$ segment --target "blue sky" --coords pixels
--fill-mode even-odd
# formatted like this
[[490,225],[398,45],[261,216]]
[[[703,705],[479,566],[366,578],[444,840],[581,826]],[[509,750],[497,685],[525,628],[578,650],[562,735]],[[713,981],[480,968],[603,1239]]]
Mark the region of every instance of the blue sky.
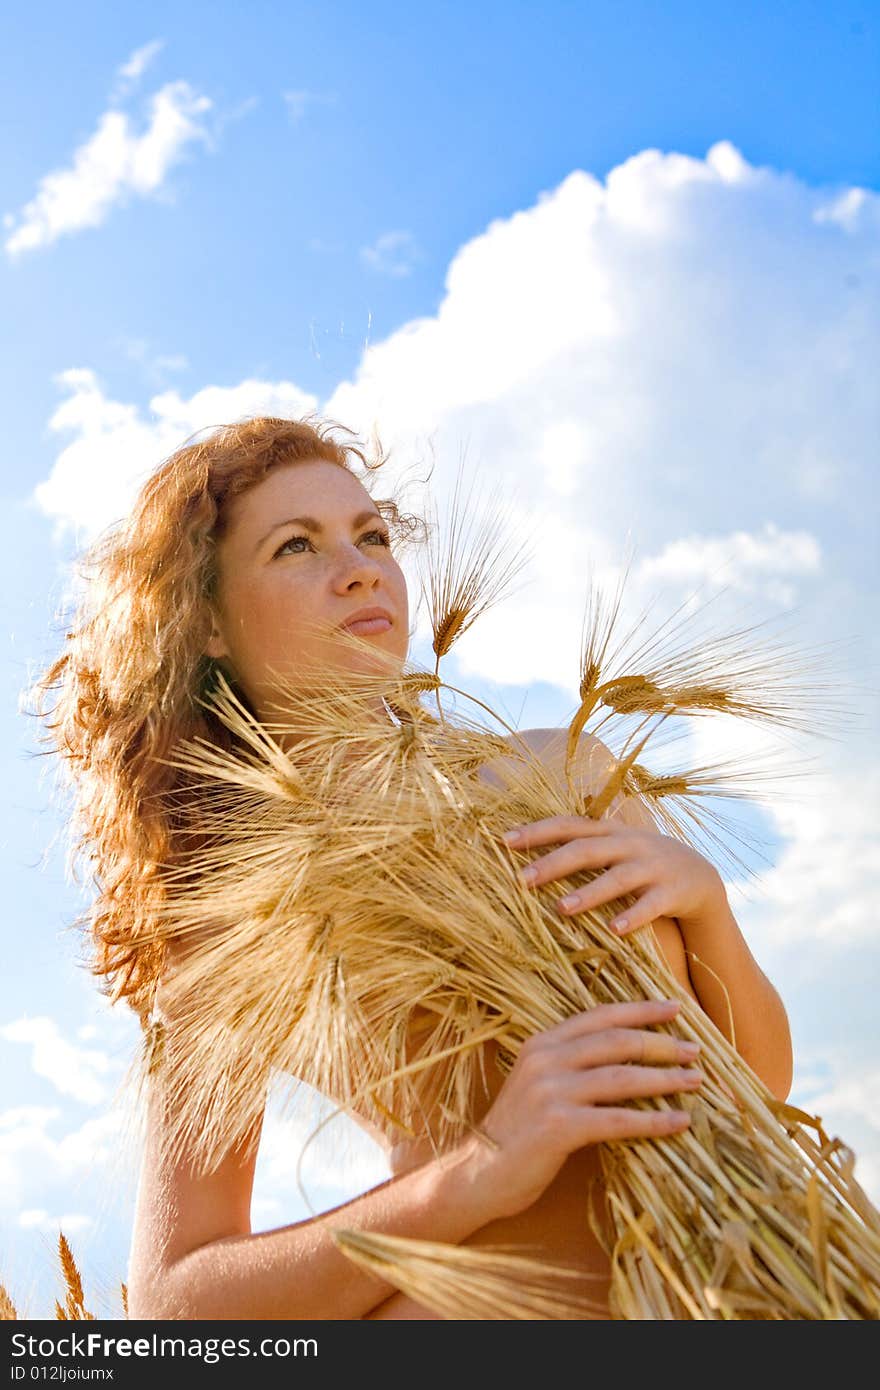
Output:
[[[857,714],[831,742],[801,741],[817,767],[793,797],[742,813],[773,861],[745,897],[731,884],[732,902],[753,950],[788,1004],[797,1050],[795,1096],[856,1147],[863,1182],[880,1197],[880,1053],[876,1025],[877,636],[878,229],[880,225],[880,8],[875,4],[538,4],[333,5],[151,8],[148,23],[111,5],[11,13],[0,58],[3,154],[1,362],[6,401],[1,564],[7,654],[3,719],[6,974],[0,982],[0,1277],[33,1316],[47,1315],[56,1289],[52,1246],[60,1223],[73,1241],[97,1312],[110,1313],[127,1254],[133,1177],[114,1099],[135,1034],[130,1020],[100,1004],[68,927],[86,899],[64,876],[63,823],[50,798],[51,772],[17,703],[27,676],[59,646],[73,552],[126,510],[144,476],[192,431],[255,410],[319,409],[360,431],[375,422],[403,465],[435,448],[437,497],[445,497],[462,449],[491,487],[509,484],[536,555],[528,589],[481,620],[452,656],[448,674],[526,725],[563,723],[573,708],[587,557],[603,576],[615,576],[627,534],[637,545],[630,611],[656,598],[665,613],[703,584],[719,617],[778,618],[793,640],[837,643],[835,672]],[[265,1228],[306,1215],[289,1159],[297,1118],[271,1126],[258,1172],[254,1219]],[[375,1153],[338,1130],[311,1168],[311,1202],[325,1207],[383,1175]],[[742,730],[694,732],[698,752],[761,750]],[[412,655],[427,659],[424,627]]]

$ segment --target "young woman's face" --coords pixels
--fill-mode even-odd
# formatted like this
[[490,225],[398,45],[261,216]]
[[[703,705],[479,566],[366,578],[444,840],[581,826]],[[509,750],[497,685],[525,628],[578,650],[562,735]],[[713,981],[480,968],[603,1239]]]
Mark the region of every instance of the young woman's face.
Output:
[[393,622],[388,629],[370,634],[355,629],[362,640],[404,660],[409,646],[408,596],[404,574],[388,548],[389,529],[364,486],[345,468],[317,458],[274,468],[260,483],[231,500],[226,531],[217,544],[218,585],[213,609],[214,629],[205,654],[228,660],[260,719],[272,720],[273,670],[293,684],[312,659],[359,670],[360,652],[351,654],[310,628],[310,624],[331,624],[335,630],[360,608],[378,606],[387,609]]

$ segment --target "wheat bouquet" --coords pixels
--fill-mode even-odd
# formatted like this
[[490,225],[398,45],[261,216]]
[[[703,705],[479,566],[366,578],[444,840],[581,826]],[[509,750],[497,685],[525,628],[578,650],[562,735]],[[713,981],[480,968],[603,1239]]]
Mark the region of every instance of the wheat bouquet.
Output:
[[[677,645],[660,631],[625,658],[610,647],[619,608],[591,592],[578,709],[568,729],[566,779],[555,778],[498,714],[474,701],[505,733],[444,707],[441,695],[472,699],[440,679],[439,660],[501,587],[484,537],[462,558],[452,546],[429,574],[436,671],[389,659],[365,639],[337,631],[334,640],[363,657],[358,671],[327,668],[316,682],[278,683],[277,723],[257,722],[220,675],[207,701],[237,738],[234,752],[198,740],[176,749],[175,814],[201,847],[182,864],[168,865],[166,901],[156,928],[173,958],[136,1067],[138,1084],[162,1085],[171,1117],[169,1159],[184,1153],[206,1172],[259,1120],[273,1078],[306,1083],[348,1111],[358,1111],[394,1139],[426,1133],[439,1155],[468,1131],[485,1042],[494,1041],[500,1067],[510,1069],[525,1038],[595,1004],[663,996],[681,998],[680,1013],[663,1029],[700,1042],[703,1086],[674,1102],[693,1111],[689,1129],[665,1138],[600,1145],[608,1221],[602,1236],[611,1262],[611,1316],[642,1319],[874,1319],[880,1315],[880,1217],[854,1178],[854,1153],[813,1116],[777,1100],[671,974],[649,925],[621,940],[607,925],[621,900],[563,920],[553,906],[557,893],[591,881],[588,870],[555,884],[553,895],[524,892],[516,876],[517,858],[499,839],[509,825],[559,814],[605,816],[626,797],[638,798],[659,830],[727,854],[724,818],[699,808],[705,796],[743,795],[744,772],[724,765],[652,773],[647,746],[668,719],[724,715],[815,729],[829,710],[828,694],[806,680],[803,654],[759,648],[747,630]],[[339,1230],[335,1238],[349,1257],[450,1319],[590,1317],[548,1265],[513,1253]],[[587,785],[577,772],[584,731],[609,724],[628,731],[602,778]],[[504,759],[504,777],[487,782],[478,771],[492,760]],[[663,1097],[633,1104],[668,1107]]]

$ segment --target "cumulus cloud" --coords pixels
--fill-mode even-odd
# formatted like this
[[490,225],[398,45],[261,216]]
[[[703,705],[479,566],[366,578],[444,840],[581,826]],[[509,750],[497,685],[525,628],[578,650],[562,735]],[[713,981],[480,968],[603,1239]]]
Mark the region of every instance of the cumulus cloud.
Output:
[[[621,610],[620,631],[631,631],[649,604],[694,606],[694,590],[716,598],[711,614],[721,627],[733,600],[750,599],[757,619],[800,604],[814,638],[857,635],[854,655],[869,661],[875,626],[857,563],[877,538],[870,522],[874,447],[880,410],[873,367],[880,353],[880,324],[871,297],[852,298],[849,277],[877,278],[872,236],[880,197],[859,189],[858,216],[843,222],[816,216],[844,196],[749,162],[723,140],[700,158],[645,149],[598,179],[578,169],[525,210],[495,220],[454,255],[439,309],[364,347],[357,371],[323,404],[323,412],[368,436],[376,426],[400,467],[430,452],[438,461],[431,488],[442,512],[465,441],[468,469],[508,499],[513,544],[536,543],[515,600],[491,608],[457,644],[452,657],[467,677],[521,687],[539,681],[576,695],[588,578],[609,589],[617,580],[625,539],[636,556]],[[147,473],[191,432],[257,410],[297,414],[318,404],[292,382],[245,381],[234,387],[154,394],[148,412],[108,397],[92,371],[78,367],[56,378],[69,395],[49,421],[52,431],[71,437],[33,497],[61,528],[73,524],[85,539],[127,510]],[[833,929],[852,941],[868,930],[867,896],[873,889],[864,830],[849,822],[841,834],[812,825],[813,803],[802,797],[790,821],[771,822],[784,847],[775,874],[764,884],[774,937]],[[692,728],[694,750],[707,754],[761,733],[715,722]],[[797,927],[800,875],[809,866],[823,905],[818,927]],[[870,766],[865,781],[830,788],[828,806],[873,796]]]
[[11,1212],[44,1205],[49,1194],[53,1193],[62,1200],[71,1185],[80,1186],[117,1160],[120,1138],[125,1129],[122,1111],[108,1111],[56,1136],[57,1127],[64,1122],[63,1112],[57,1107],[17,1106],[0,1113],[0,1211]]
[[71,166],[49,172],[41,180],[36,196],[24,206],[18,218],[6,219],[12,229],[4,247],[12,258],[51,244],[61,236],[102,225],[115,205],[124,205],[131,195],[141,197],[158,196],[171,169],[183,159],[188,147],[197,141],[211,145],[211,137],[201,118],[212,108],[212,101],[181,80],[167,84],[150,98],[146,128],[138,134],[126,112],[112,109],[103,113],[93,134],[75,150]]
[[820,1118],[827,1134],[842,1140],[855,1154],[855,1177],[875,1204],[880,1203],[880,1069],[849,1051],[836,1055],[825,1081],[815,1077],[806,1079],[792,1096],[792,1101]]
[[44,1208],[30,1208],[19,1212],[18,1224],[24,1230],[36,1230],[54,1237],[61,1231],[67,1236],[80,1233],[90,1228],[93,1224],[92,1218],[84,1213],[71,1212],[52,1217]]
[[[878,420],[876,377],[880,332],[874,294],[879,196],[867,190],[818,189],[787,173],[754,166],[725,140],[700,158],[646,149],[612,169],[604,181],[578,169],[527,208],[492,222],[453,256],[439,308],[366,347],[354,375],[335,389],[321,411],[368,436],[375,426],[401,468],[430,452],[438,462],[431,488],[442,510],[464,440],[470,469],[505,498],[516,493],[511,532],[537,543],[527,589],[483,616],[452,652],[467,677],[520,687],[538,682],[577,696],[581,631],[588,574],[609,583],[617,577],[625,537],[637,554],[621,625],[627,631],[649,602],[682,603],[697,585],[754,601],[756,617],[800,603],[816,638],[856,632],[869,657],[876,627],[860,564],[876,542],[874,459]],[[878,884],[871,832],[879,811],[876,757],[854,738],[792,797],[768,801],[764,809],[779,844],[775,865],[738,921],[780,967],[779,983],[800,1009],[852,976],[843,1023],[847,1028],[876,961],[872,924]],[[56,378],[68,395],[49,425],[68,438],[34,500],[58,525],[92,535],[126,511],[147,473],[191,432],[264,408],[297,415],[318,403],[292,382],[258,382],[152,397],[149,413],[109,397],[91,370],[79,366]],[[855,1053],[877,1054],[863,1022],[858,1042],[826,1073],[802,1081],[803,1095],[856,1146],[864,1171],[880,1175],[876,1144],[857,1108],[875,1106],[873,1072]],[[255,1218],[273,1224],[292,1218],[296,1164],[312,1115],[269,1120],[258,1166]],[[77,1155],[112,1141],[97,1132],[52,1142],[47,1112],[20,1114],[15,1182],[30,1158],[76,1166]],[[303,1160],[304,1186],[316,1208],[333,1201],[346,1142],[334,1120]],[[695,762],[776,744],[757,728],[696,722],[691,735]],[[366,1155],[352,1158],[349,1176],[356,1189],[385,1178],[384,1157],[358,1132]],[[26,1207],[62,1211],[63,1202],[34,1191]],[[0,1116],[0,1193],[11,1140]],[[867,1085],[856,1096],[847,1079],[862,1073]]]
[[857,187],[847,189],[832,198],[815,209],[813,215],[817,224],[834,223],[848,231],[854,232],[867,225],[872,225],[876,231],[878,220],[876,205],[865,189]]
[[107,1088],[101,1079],[113,1075],[118,1068],[102,1050],[82,1048],[65,1040],[54,1020],[48,1017],[23,1018],[0,1027],[0,1037],[8,1042],[30,1045],[32,1071],[48,1080],[58,1092],[90,1105],[101,1104],[107,1097]]
[[109,399],[95,373],[88,369],[69,369],[57,375],[55,380],[69,395],[49,419],[49,428],[57,434],[73,436],[59,453],[49,476],[35,488],[34,503],[56,522],[56,539],[72,529],[82,545],[128,512],[140,485],[159,463],[191,435],[252,413],[299,415],[315,408],[317,399],[291,383],[245,380],[230,388],[210,386],[184,398],[175,390],[166,390],[150,398],[148,417],[136,405]]
[[254,1180],[254,1217],[276,1225],[284,1211],[284,1220],[300,1219],[290,1212],[308,1213],[327,1209],[389,1179],[390,1172],[384,1151],[361,1127],[344,1115],[330,1117],[334,1107],[307,1086],[298,1085],[293,1100],[279,1088],[266,1111]]
[[782,853],[762,884],[761,920],[767,931],[788,939],[825,939],[842,947],[855,942],[877,942],[880,859],[877,828],[880,809],[880,768],[868,762],[860,768],[817,774],[812,781],[810,797],[770,806],[770,813],[785,842]]
[[[10,1290],[22,1317],[51,1317],[58,1286],[57,1241],[59,1229],[69,1238],[78,1237],[74,1252],[84,1278],[88,1306],[93,1309],[96,1293],[100,1312],[101,1286],[109,1281],[116,1301],[120,1279],[124,1278],[130,1239],[136,1176],[127,1139],[125,1111],[118,1106],[83,1123],[72,1122],[67,1111],[57,1107],[23,1105],[0,1112],[0,1246],[4,1253],[3,1281]],[[100,1244],[98,1279],[90,1265],[90,1254]]]
[[[769,777],[763,791],[756,781],[755,792],[764,821],[762,840],[773,847],[773,863],[761,871],[758,884],[749,888],[739,906],[738,918],[748,936],[790,968],[789,953],[797,947],[801,952],[796,964],[798,979],[819,978],[829,969],[829,957],[841,957],[849,949],[876,946],[880,887],[880,769],[875,758],[859,753],[858,741],[834,753],[813,747],[806,733],[786,744],[776,732],[728,720],[721,722],[702,721],[691,729],[688,758],[699,764],[728,759],[744,769],[759,765],[764,755],[772,768],[774,757],[778,775]],[[802,951],[807,942],[813,950]]]
[[[638,562],[633,572],[631,613],[662,588],[673,599],[712,575],[777,607],[807,600],[838,628],[842,608],[857,622],[860,595],[847,570],[869,537],[864,495],[871,492],[878,405],[872,367],[880,348],[880,325],[868,295],[854,302],[847,276],[876,277],[870,229],[880,198],[866,191],[859,225],[851,229],[814,219],[829,195],[786,174],[751,166],[729,142],[720,141],[702,159],[645,149],[599,179],[578,169],[525,210],[493,221],[453,256],[440,308],[365,346],[354,379],[341,382],[323,406],[325,413],[366,434],[376,425],[399,461],[432,453],[440,463],[431,483],[442,502],[462,440],[467,441],[470,467],[523,496],[511,518],[542,541],[526,594],[513,607],[491,610],[455,648],[467,671],[506,682],[546,681],[575,691],[587,569],[608,576],[619,564],[624,536],[631,536]],[[199,404],[227,414],[273,399],[293,410],[307,397],[292,383],[243,382],[239,388],[207,388],[186,401],[173,392],[153,397],[151,418],[141,419],[136,406],[107,399],[90,371],[79,367],[57,377],[72,394],[50,424],[75,436],[35,495],[46,511],[88,530],[131,499],[133,476],[179,443]]]
[[821,569],[821,547],[815,536],[807,532],[787,532],[771,521],[766,521],[758,532],[738,531],[730,535],[708,536],[693,534],[678,538],[641,563],[638,576],[643,583],[658,580],[679,584],[708,580],[711,587],[725,586],[750,593],[761,592],[782,605],[793,605],[797,591],[794,584],[785,582],[785,576],[814,575]]

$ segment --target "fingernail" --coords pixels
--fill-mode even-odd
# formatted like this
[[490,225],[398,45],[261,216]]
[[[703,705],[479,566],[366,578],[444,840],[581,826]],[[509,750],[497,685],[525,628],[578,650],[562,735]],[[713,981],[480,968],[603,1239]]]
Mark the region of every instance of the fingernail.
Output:
[[704,1079],[704,1074],[698,1070],[694,1069],[687,1069],[683,1074],[683,1079],[688,1086],[695,1086],[701,1084]]
[[680,1042],[680,1051],[690,1057],[696,1057],[701,1050],[701,1043],[693,1041]]
[[514,843],[521,838],[521,831],[517,829],[510,829],[502,835],[502,839],[509,844]]
[[518,876],[523,883],[531,883],[537,876],[537,869],[533,866],[528,866],[519,871]]
[[577,898],[576,895],[569,895],[559,900],[559,907],[568,908],[575,906],[577,902]]

